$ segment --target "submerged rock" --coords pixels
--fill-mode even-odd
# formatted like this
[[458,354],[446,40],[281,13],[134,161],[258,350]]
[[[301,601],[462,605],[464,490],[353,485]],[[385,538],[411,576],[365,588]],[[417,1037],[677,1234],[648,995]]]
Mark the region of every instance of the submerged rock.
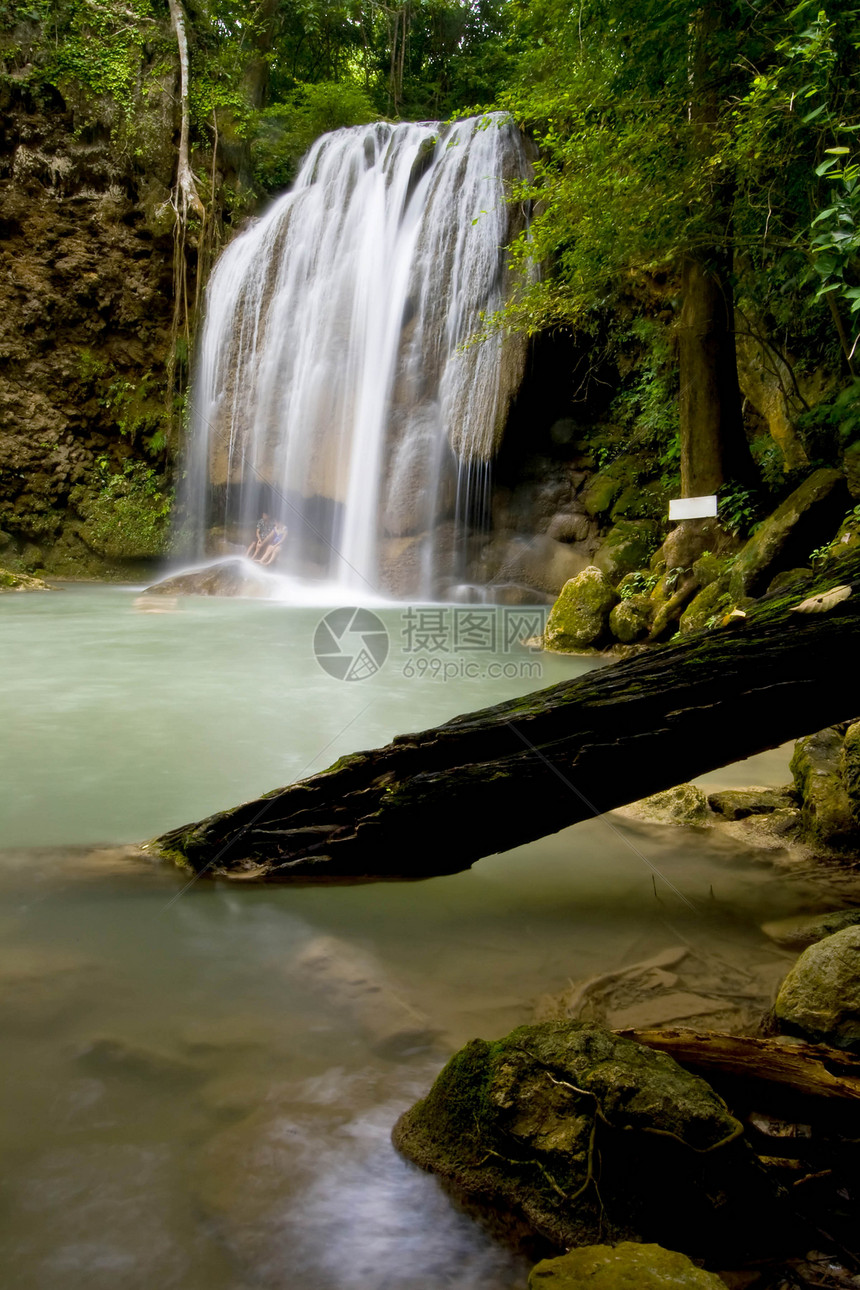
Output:
[[762,931],[772,940],[781,946],[796,950],[801,950],[847,927],[852,927],[860,924],[860,909],[854,908],[833,911],[815,915],[796,915],[770,921],[762,924]]
[[607,1238],[653,1240],[696,1253],[738,1251],[766,1244],[773,1232],[773,1193],[737,1122],[710,1087],[665,1056],[589,1023],[554,1022],[519,1028],[495,1043],[474,1039],[450,1060],[425,1098],[400,1117],[393,1132],[395,1146],[416,1163],[441,1175],[458,1196],[495,1215],[509,1234],[562,1249]]
[[572,1250],[560,1257],[541,1261],[531,1271],[528,1290],[669,1290],[725,1290],[725,1283],[716,1275],[700,1269],[683,1254],[668,1250],[659,1245],[623,1242],[616,1246],[594,1245]]
[[775,1014],[784,1029],[833,1047],[860,1053],[860,927],[850,926],[817,942],[804,951],[782,984],[775,1005]]
[[143,594],[147,596],[170,596],[181,595],[269,597],[274,583],[273,575],[246,558],[236,557],[215,563],[206,567],[167,577],[147,588]]
[[548,618],[544,638],[545,648],[562,652],[583,649],[595,644],[605,635],[609,612],[620,599],[603,573],[597,567],[591,566],[565,584]]

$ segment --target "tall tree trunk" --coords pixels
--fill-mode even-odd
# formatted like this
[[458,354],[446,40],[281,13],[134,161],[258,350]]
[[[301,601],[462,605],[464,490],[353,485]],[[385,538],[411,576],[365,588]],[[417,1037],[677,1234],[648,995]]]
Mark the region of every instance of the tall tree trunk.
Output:
[[[684,497],[713,494],[728,478],[746,478],[750,473],[751,459],[744,435],[735,343],[733,296],[731,284],[731,207],[734,186],[732,175],[717,170],[697,212],[699,225],[712,233],[712,243],[687,256],[683,265],[683,301],[679,339],[680,390],[681,490]],[[721,39],[728,35],[723,7],[710,3],[700,9],[692,28],[690,70],[691,94],[689,117],[692,128],[692,163],[696,170],[711,168],[723,89],[721,82],[725,49]]]
[[205,210],[199,195],[190,162],[189,146],[189,55],[184,11],[179,0],[169,0],[171,20],[178,48],[180,69],[180,105],[181,119],[177,169],[176,207],[180,217],[184,222],[190,209],[202,221],[205,217]]
[[749,460],[743,429],[735,343],[733,300],[729,274],[689,256],[683,266],[683,300],[679,336],[681,475],[681,496],[690,497],[714,494],[727,479],[747,477]]

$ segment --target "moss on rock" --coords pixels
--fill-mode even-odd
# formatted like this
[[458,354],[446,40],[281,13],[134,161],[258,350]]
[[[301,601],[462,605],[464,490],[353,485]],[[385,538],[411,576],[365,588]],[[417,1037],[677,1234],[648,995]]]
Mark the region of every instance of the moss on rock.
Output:
[[621,520],[608,532],[594,558],[594,563],[612,582],[629,572],[640,569],[646,565],[659,542],[659,528],[654,520]]
[[562,652],[583,649],[596,644],[605,634],[609,612],[618,601],[619,597],[604,574],[597,567],[591,566],[566,583],[550,613],[544,635],[545,648]]
[[[833,726],[797,741],[790,765],[797,792],[801,800],[803,831],[811,842],[828,847],[848,847],[856,845],[858,838],[850,799],[842,778],[842,734]],[[852,761],[855,742],[852,738]]]
[[860,1053],[860,927],[850,926],[817,942],[806,949],[783,982],[775,1004],[775,1015],[783,1028],[818,1042],[824,1042],[834,1047]]
[[609,617],[609,629],[615,638],[626,645],[640,641],[648,635],[652,613],[652,606],[648,596],[640,594],[623,599],[611,611]]
[[589,1023],[552,1022],[519,1028],[495,1043],[474,1039],[450,1060],[427,1095],[400,1118],[394,1129],[394,1145],[416,1163],[441,1175],[459,1196],[560,1249],[605,1238],[654,1240],[694,1252],[745,1248],[767,1238],[774,1217],[772,1189],[742,1136],[742,1129],[707,1083],[681,1069],[673,1060]]
[[529,1280],[529,1290],[669,1290],[725,1290],[725,1283],[716,1275],[699,1268],[684,1255],[658,1245],[623,1242],[616,1246],[594,1245],[572,1250],[560,1257],[542,1261],[533,1268]]

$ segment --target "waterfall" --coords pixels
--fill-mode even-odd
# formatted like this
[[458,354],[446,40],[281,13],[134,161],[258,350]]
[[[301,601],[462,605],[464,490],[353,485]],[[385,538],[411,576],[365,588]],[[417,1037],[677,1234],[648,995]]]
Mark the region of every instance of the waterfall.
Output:
[[355,592],[434,596],[463,575],[469,528],[488,511],[488,471],[524,368],[524,344],[497,332],[479,344],[464,344],[481,328],[481,316],[502,307],[510,290],[504,248],[523,226],[521,208],[506,201],[512,183],[529,173],[525,140],[498,114],[450,125],[381,123],[341,130],[319,138],[302,164],[293,189],[225,250],[211,277],[193,394],[191,438],[186,477],[186,505],[202,542],[213,527],[246,544],[263,509],[289,526],[277,572],[335,581]]

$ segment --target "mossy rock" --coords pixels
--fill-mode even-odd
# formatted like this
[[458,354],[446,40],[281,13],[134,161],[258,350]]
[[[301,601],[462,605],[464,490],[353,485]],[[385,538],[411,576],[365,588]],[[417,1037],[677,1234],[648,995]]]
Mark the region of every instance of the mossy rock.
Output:
[[727,580],[725,576],[709,584],[699,591],[682,613],[679,622],[680,631],[684,634],[704,628],[713,620],[728,611],[731,606],[731,599],[726,588]]
[[696,784],[682,784],[640,800],[635,805],[637,815],[652,822],[687,826],[704,824],[710,815],[707,795]]
[[584,487],[580,495],[579,500],[587,514],[594,519],[609,513],[624,486],[624,480],[606,471],[602,471],[595,474]]
[[625,644],[635,643],[645,638],[649,632],[652,615],[652,607],[649,597],[641,593],[623,599],[611,611],[609,617],[609,630],[616,639]]
[[557,1258],[541,1261],[532,1269],[529,1279],[529,1290],[671,1290],[725,1290],[725,1283],[716,1275],[699,1268],[682,1253],[668,1250],[659,1245],[622,1242],[616,1246],[596,1245],[579,1248]]
[[793,569],[785,570],[777,574],[768,585],[766,595],[771,596],[793,593],[801,594],[814,578],[814,574],[812,569],[808,567],[801,567]]
[[726,572],[727,562],[726,558],[718,556],[710,552],[706,552],[695,561],[692,566],[699,588],[703,589],[714,582]]
[[51,589],[42,579],[25,574],[12,572],[4,569],[0,569],[0,594],[7,592],[34,591],[42,591]]
[[852,498],[860,500],[860,440],[848,447],[845,451],[843,459],[844,472],[848,488]]
[[598,568],[591,566],[566,583],[550,613],[544,635],[545,648],[562,652],[573,651],[595,645],[606,633],[608,614],[619,598],[609,581]]
[[562,1250],[600,1240],[645,1239],[696,1254],[718,1251],[728,1257],[772,1240],[777,1213],[772,1187],[724,1103],[703,1080],[683,1070],[671,1058],[586,1022],[552,1022],[519,1028],[495,1043],[474,1039],[450,1060],[427,1095],[400,1118],[393,1131],[394,1145],[415,1163],[442,1176],[457,1196],[514,1230]]
[[840,777],[849,802],[852,817],[856,826],[860,827],[860,722],[854,722],[846,731],[840,752]]
[[[812,842],[830,848],[852,848],[860,841],[854,819],[851,800],[842,778],[842,759],[843,737],[835,727],[830,727],[797,741],[790,765],[797,792],[800,797],[804,835]],[[855,742],[852,739],[852,762]]]
[[860,1053],[860,927],[850,926],[817,942],[804,951],[780,988],[774,1010],[780,1025],[792,1033],[841,1049]]
[[734,821],[747,818],[754,815],[763,815],[796,808],[796,795],[788,788],[762,788],[735,789],[725,790],[708,795],[707,802],[712,810],[726,819]]
[[812,551],[832,537],[844,513],[848,499],[845,481],[839,470],[821,468],[808,477],[761,525],[738,554],[731,573],[729,589],[734,601],[745,595],[759,595],[780,568],[794,567]]
[[594,557],[594,564],[612,581],[617,581],[622,575],[646,566],[659,541],[659,527],[654,520],[621,520],[609,531]]

